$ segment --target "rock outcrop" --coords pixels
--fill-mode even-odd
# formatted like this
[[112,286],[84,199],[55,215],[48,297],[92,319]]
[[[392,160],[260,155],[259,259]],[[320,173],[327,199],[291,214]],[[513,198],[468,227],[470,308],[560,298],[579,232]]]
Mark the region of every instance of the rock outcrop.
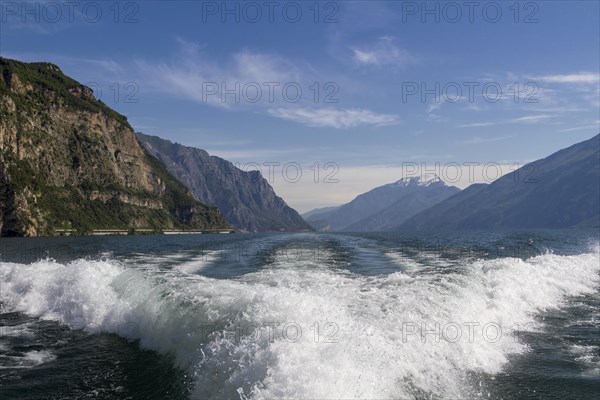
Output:
[[57,66],[46,63],[26,63],[0,58],[0,233],[4,236],[31,236],[51,234],[57,229],[75,229],[85,232],[93,229],[116,228],[124,229],[139,228],[164,229],[182,228],[205,229],[229,227],[217,209],[200,203],[194,199],[187,189],[170,174],[160,162],[149,154],[140,144],[126,118],[94,98],[92,90],[63,74]]

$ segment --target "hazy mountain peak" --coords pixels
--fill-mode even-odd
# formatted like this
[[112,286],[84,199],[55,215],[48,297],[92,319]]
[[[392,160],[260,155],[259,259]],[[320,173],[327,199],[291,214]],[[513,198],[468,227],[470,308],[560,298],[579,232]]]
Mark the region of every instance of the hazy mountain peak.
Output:
[[432,175],[427,175],[423,177],[419,176],[413,177],[405,177],[397,181],[392,185],[409,186],[414,186],[412,185],[427,187],[435,183],[440,183],[446,185],[436,174],[430,174]]
[[432,174],[423,176],[405,177],[393,183],[380,186],[358,196],[350,202],[335,208],[323,210],[314,210],[306,215],[306,220],[318,229],[325,230],[378,231],[394,229],[406,219],[427,208],[443,200],[459,191],[457,187],[447,186],[437,175]]

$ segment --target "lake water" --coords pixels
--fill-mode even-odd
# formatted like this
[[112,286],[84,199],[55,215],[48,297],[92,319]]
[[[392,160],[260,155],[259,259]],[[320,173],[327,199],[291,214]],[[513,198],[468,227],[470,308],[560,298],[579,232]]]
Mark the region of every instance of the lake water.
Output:
[[433,233],[416,235],[393,233],[364,234],[322,233],[266,235],[223,235],[0,239],[0,391],[2,399],[205,399],[399,399],[590,399],[600,393],[600,252],[598,230]]

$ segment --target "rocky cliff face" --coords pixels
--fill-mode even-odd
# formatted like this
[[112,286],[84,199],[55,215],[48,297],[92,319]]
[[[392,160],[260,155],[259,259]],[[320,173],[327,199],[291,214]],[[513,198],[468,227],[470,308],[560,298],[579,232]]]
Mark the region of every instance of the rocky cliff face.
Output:
[[71,228],[83,231],[106,228],[193,228],[197,229],[226,228],[226,223],[216,208],[206,206],[194,200],[189,191],[167,172],[163,165],[147,153],[137,140],[134,132],[125,118],[95,99],[91,90],[66,76],[54,65],[46,63],[26,63],[0,58],[0,205],[2,212],[0,220],[0,233],[5,236],[18,235],[31,236],[49,234],[59,228]]
[[155,136],[150,136],[138,133],[138,138],[148,151],[162,162],[170,172],[189,188],[196,199],[204,203],[217,206],[231,225],[237,229],[252,232],[277,231],[299,231],[312,229],[295,210],[289,207],[284,200],[277,196],[267,181],[256,171],[242,171],[230,162],[215,156],[210,156],[206,151],[173,143]]

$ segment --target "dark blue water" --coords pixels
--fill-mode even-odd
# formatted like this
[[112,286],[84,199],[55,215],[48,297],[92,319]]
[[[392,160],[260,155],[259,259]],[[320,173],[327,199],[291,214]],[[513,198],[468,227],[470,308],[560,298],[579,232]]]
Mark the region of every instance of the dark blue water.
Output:
[[600,393],[600,264],[598,231],[574,230],[566,231],[428,233],[417,235],[391,233],[343,234],[230,235],[0,239],[0,394],[6,399],[37,399],[332,398],[380,398],[590,399]]

